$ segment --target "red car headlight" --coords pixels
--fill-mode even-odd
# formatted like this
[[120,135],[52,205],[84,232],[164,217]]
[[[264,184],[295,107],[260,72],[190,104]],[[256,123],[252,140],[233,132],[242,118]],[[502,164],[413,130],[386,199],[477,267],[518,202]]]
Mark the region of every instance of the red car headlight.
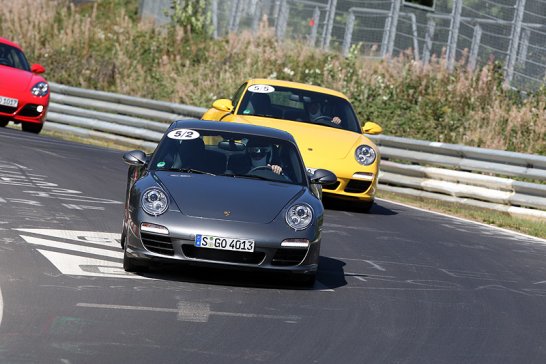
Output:
[[31,92],[31,93],[36,96],[42,97],[47,95],[49,91],[49,87],[47,83],[45,82],[38,82],[32,87]]

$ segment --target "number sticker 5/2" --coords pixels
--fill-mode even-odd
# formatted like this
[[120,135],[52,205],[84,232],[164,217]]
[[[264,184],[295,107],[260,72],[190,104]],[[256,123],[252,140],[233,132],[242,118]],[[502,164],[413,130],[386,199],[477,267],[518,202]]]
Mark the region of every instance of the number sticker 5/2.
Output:
[[175,129],[167,134],[168,137],[172,139],[181,140],[190,140],[199,138],[200,134],[197,131],[189,129]]

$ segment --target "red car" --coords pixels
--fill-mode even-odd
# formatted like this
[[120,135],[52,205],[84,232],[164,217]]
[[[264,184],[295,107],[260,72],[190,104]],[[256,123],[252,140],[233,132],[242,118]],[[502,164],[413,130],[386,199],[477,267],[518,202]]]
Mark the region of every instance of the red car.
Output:
[[0,127],[6,126],[10,120],[16,123],[21,123],[24,131],[39,133],[43,126],[49,103],[49,86],[45,79],[38,74],[45,73],[45,68],[37,63],[30,66],[22,50],[18,45],[3,38],[0,38]]

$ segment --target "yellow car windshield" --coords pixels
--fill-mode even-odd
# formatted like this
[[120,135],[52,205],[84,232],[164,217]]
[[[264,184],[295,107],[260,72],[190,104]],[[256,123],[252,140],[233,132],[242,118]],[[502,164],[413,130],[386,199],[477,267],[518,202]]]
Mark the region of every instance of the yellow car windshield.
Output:
[[267,117],[305,123],[309,123],[348,130],[361,133],[360,124],[350,103],[343,98],[323,93],[310,91],[287,87],[263,85],[252,85],[246,91],[237,110],[237,115]]

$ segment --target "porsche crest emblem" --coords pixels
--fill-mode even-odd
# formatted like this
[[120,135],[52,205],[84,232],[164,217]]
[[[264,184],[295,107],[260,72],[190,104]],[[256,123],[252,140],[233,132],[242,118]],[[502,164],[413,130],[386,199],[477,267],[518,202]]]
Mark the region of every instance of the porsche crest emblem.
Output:
[[226,217],[231,215],[231,211],[226,210],[226,211],[223,212]]

